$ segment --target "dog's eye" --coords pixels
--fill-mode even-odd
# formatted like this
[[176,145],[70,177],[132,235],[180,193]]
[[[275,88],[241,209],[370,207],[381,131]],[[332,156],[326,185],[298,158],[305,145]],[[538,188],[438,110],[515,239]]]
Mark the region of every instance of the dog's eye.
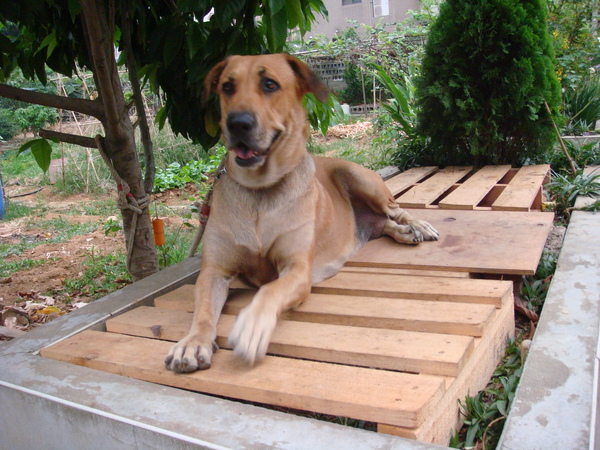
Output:
[[221,88],[223,93],[229,95],[233,94],[234,92],[234,87],[233,83],[229,82],[224,82]]
[[275,81],[271,79],[267,78],[263,78],[261,82],[263,90],[267,93],[276,92],[279,88],[279,84]]

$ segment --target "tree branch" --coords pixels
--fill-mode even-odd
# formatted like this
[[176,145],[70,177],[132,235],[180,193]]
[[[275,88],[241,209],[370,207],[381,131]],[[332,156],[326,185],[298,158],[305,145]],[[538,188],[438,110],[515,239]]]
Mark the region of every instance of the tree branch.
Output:
[[14,100],[45,106],[73,111],[92,116],[98,119],[102,122],[104,121],[104,112],[101,104],[97,101],[67,97],[52,94],[48,94],[30,90],[23,89],[4,84],[0,84],[0,96]]
[[141,140],[144,149],[145,169],[145,174],[144,187],[147,193],[153,192],[155,173],[156,171],[153,150],[153,146],[142,95],[142,92],[138,76],[136,63],[132,47],[131,38],[131,21],[126,3],[122,10],[123,24],[122,22],[123,32],[122,36],[125,48],[127,68],[131,85],[138,118],[135,124],[139,123]]
[[106,32],[110,29],[103,12],[98,11],[99,7],[96,1],[86,0],[81,0],[80,4],[82,8],[82,18],[84,22],[84,28],[89,35],[90,44],[90,55],[93,62],[96,86],[101,96],[107,120],[106,125],[117,130],[122,116],[126,114],[125,105],[113,51],[113,36],[108,36]]
[[39,129],[39,135],[44,138],[49,139],[58,139],[59,141],[77,145],[88,148],[97,148],[95,139],[88,137],[83,136],[64,133],[51,130],[43,129]]

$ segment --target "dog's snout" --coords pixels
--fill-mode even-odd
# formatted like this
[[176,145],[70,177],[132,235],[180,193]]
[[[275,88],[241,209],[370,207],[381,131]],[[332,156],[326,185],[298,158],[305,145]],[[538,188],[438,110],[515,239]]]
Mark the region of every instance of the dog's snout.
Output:
[[253,113],[247,112],[231,112],[228,116],[226,125],[230,132],[238,136],[242,136],[253,130],[256,125],[256,119]]

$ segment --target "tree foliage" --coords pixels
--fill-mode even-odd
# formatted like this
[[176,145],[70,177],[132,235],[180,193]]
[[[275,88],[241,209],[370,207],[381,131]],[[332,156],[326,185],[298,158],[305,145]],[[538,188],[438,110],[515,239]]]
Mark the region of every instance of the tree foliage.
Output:
[[[99,149],[117,182],[128,251],[128,267],[135,280],[156,272],[157,266],[148,207],[154,179],[153,151],[141,96],[140,79],[162,95],[166,105],[157,117],[162,125],[168,117],[173,130],[208,147],[218,140],[216,101],[202,106],[202,81],[212,66],[230,54],[251,54],[282,51],[289,29],[298,28],[301,33],[307,32],[316,14],[327,14],[322,0],[181,0],[177,1],[137,0],[122,2],[110,0],[21,0],[0,2],[0,95],[21,101],[75,111],[95,117],[103,124],[104,135],[95,139],[61,135],[62,139]],[[92,71],[99,97],[92,99],[67,97],[21,89],[4,84],[18,67],[26,79],[36,79],[47,84],[47,68],[69,77],[76,75],[78,65]],[[129,115],[130,103],[125,97],[118,71],[118,65],[125,65],[129,74],[143,144],[146,173],[142,176],[135,140],[134,127]],[[31,149],[45,165],[48,145],[36,144]]]
[[[127,26],[140,77],[164,96],[165,108],[157,117],[163,123],[168,118],[173,130],[209,147],[218,141],[215,104],[207,110],[202,107],[201,99],[202,81],[211,67],[231,54],[256,54],[282,51],[289,30],[296,28],[303,34],[310,28],[316,14],[327,14],[322,0],[184,0],[173,2],[139,0],[125,3],[108,1],[106,13],[112,27],[109,31],[122,55],[126,53],[124,30]],[[20,67],[25,77],[31,79],[37,77],[44,85],[47,81],[45,66],[70,78],[76,73],[76,66],[92,68],[81,13],[81,4],[75,1],[61,0],[52,1],[23,0],[18,2],[3,2],[0,6],[0,30],[5,27],[0,36],[0,82],[5,82],[15,68]]]
[[[447,0],[442,6],[437,20],[431,28],[422,65],[422,75],[417,81],[417,93],[419,109],[419,130],[430,141],[430,152],[422,163],[451,164],[523,163],[538,158],[553,145],[555,138],[551,119],[559,120],[560,88],[554,69],[554,53],[546,25],[547,7],[544,0]],[[546,112],[545,101],[549,104],[553,117]]]
[[563,88],[569,89],[577,86],[582,79],[586,79],[594,69],[594,67],[600,65],[600,43],[598,39],[598,0],[548,0],[549,12],[549,19],[548,23],[549,31],[552,35],[557,62],[557,71]]

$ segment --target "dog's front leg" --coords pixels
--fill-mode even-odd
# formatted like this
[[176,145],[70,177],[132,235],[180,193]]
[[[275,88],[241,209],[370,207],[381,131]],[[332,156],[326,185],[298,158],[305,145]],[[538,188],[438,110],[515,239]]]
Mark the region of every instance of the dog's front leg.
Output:
[[305,260],[290,264],[280,271],[280,278],[261,287],[250,304],[240,312],[227,342],[233,347],[235,353],[252,365],[255,361],[264,358],[279,316],[282,312],[302,303],[310,293],[311,285],[311,264]]
[[172,346],[165,360],[167,368],[176,372],[184,373],[210,368],[212,355],[217,348],[215,341],[216,337],[216,325],[227,297],[232,278],[224,274],[216,268],[208,266],[203,268],[197,280],[195,288],[195,303],[194,314],[191,327],[188,335],[176,344]]

